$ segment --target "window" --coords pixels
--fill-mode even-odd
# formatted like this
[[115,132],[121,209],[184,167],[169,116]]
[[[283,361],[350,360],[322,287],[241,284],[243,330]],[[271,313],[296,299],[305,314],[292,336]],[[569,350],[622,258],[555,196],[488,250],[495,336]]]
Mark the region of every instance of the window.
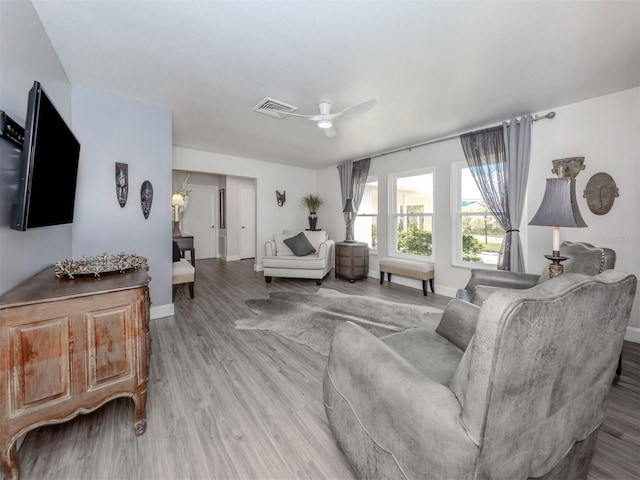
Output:
[[364,242],[368,244],[370,249],[377,250],[377,226],[378,204],[378,183],[377,178],[370,177],[367,181],[354,226],[354,239],[359,242]]
[[456,192],[452,204],[456,210],[455,214],[456,220],[454,224],[456,244],[454,263],[466,265],[497,265],[500,249],[505,232],[495,218],[489,211],[481,195],[470,169],[466,163],[462,162],[454,165],[453,180],[457,182],[457,187],[451,190]]
[[399,176],[395,176],[391,184],[392,191],[390,197],[394,203],[392,210],[390,225],[394,226],[392,230],[391,244],[397,253],[409,255],[429,256],[433,255],[433,244],[432,240],[433,228],[433,170],[422,173]]

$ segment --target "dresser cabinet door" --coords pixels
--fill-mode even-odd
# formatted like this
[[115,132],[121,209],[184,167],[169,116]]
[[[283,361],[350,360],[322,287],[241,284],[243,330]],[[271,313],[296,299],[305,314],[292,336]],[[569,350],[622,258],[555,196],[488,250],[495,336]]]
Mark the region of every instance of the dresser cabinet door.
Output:
[[12,372],[10,410],[13,415],[28,411],[30,409],[71,395],[71,381],[70,320],[68,316],[64,316],[11,327],[9,331],[10,355],[10,365],[9,372]]
[[95,389],[110,385],[114,382],[133,377],[134,342],[133,321],[134,310],[130,304],[106,309],[90,311],[86,313],[88,370],[88,390]]

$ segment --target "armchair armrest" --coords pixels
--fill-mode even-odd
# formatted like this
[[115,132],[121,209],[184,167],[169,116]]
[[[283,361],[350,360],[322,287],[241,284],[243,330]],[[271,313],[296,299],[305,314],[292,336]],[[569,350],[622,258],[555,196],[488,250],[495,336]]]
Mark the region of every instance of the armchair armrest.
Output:
[[[361,327],[348,321],[336,326],[325,376],[325,407],[329,415],[333,414],[332,410],[346,404],[362,424],[371,438],[384,449],[400,456],[399,462],[404,464],[403,457],[424,458],[424,462],[434,466],[433,476],[444,478],[452,474],[451,463],[459,465],[472,465],[478,448],[470,439],[460,419],[462,411],[460,403],[450,388],[435,381],[417,369],[386,344]],[[341,420],[339,412],[335,420]]]
[[538,282],[540,275],[517,272],[477,269],[471,269],[471,277],[465,289],[473,292],[478,285],[484,285],[501,288],[505,288],[524,289],[534,287]]
[[320,244],[318,250],[318,258],[326,259],[329,255],[330,256],[333,250],[334,246],[334,240],[329,239],[321,243]]
[[265,242],[265,256],[275,256],[276,254],[276,248],[275,241],[271,240]]

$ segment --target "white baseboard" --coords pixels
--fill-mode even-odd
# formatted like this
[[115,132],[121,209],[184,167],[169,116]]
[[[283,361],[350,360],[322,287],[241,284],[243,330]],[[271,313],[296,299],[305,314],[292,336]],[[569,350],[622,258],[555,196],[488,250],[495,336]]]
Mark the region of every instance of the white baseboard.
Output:
[[175,312],[173,303],[169,304],[152,307],[150,309],[150,319],[152,320],[160,318],[168,317],[169,316],[173,316]]
[[258,263],[254,264],[254,271],[259,272],[263,271],[264,269],[262,264],[256,264]]
[[228,255],[223,259],[226,261],[237,261],[241,260],[241,257],[238,255]]
[[625,340],[635,343],[640,343],[640,328],[634,327],[627,327],[625,335]]
[[[422,282],[423,281],[397,275],[392,275],[392,279],[391,283],[401,285],[420,290],[422,293]],[[450,297],[455,297],[457,289],[449,287],[438,285],[434,278],[434,285],[436,293],[442,295]],[[368,277],[375,278],[379,281],[380,277],[380,272],[375,270],[369,270]],[[387,283],[386,275],[383,283]],[[430,291],[430,284],[428,287],[428,291]]]

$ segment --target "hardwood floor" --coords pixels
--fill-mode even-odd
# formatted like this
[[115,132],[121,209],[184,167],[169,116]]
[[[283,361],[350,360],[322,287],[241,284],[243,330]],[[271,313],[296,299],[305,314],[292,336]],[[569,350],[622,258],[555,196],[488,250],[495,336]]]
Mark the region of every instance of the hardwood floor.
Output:
[[[353,479],[353,475],[330,433],[322,405],[322,377],[326,358],[303,346],[266,331],[234,329],[234,320],[252,315],[245,303],[246,299],[266,297],[269,292],[279,290],[313,292],[318,288],[312,280],[276,279],[267,286],[261,273],[252,272],[253,261],[225,262],[217,260],[199,260],[194,300],[190,299],[186,287],[177,289],[175,316],[151,321],[152,350],[146,435],[135,437],[133,430],[133,405],[130,399],[118,399],[87,415],[82,415],[64,424],[42,427],[29,433],[18,453],[22,479],[301,479]],[[640,345],[625,342],[622,375],[610,394],[608,414],[600,438],[589,479],[634,479],[640,477]],[[354,283],[335,279],[331,273],[322,286],[348,293],[378,296],[390,300],[444,307],[449,299],[436,293],[424,298],[419,290],[386,283],[381,287],[374,278]]]

